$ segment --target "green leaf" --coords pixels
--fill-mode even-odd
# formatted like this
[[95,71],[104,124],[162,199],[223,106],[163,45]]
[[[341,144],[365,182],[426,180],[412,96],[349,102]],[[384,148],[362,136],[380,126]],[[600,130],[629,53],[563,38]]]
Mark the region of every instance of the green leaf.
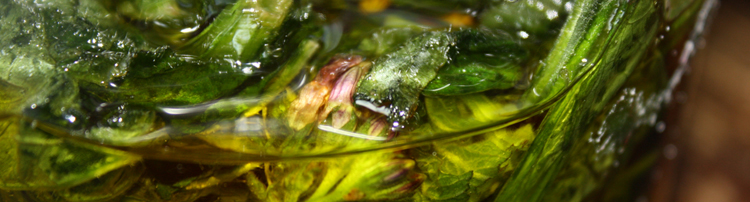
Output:
[[377,57],[394,51],[413,37],[420,34],[420,33],[424,32],[424,29],[412,27],[387,27],[376,31],[366,38],[361,41],[358,47],[358,49],[364,52],[364,55]]
[[472,177],[472,172],[467,172],[464,174],[459,176],[448,174],[441,174],[435,177],[438,179],[433,180],[429,178],[421,187],[419,197],[423,197],[430,201],[467,201],[469,198],[468,192],[470,188],[469,182]]
[[[23,97],[24,89],[9,82],[2,79],[0,79],[0,104],[7,105],[5,106],[10,105],[16,103],[17,103],[23,99]],[[0,112],[4,112],[5,111],[4,107]]]
[[422,9],[427,10],[431,12],[439,12],[460,11],[481,9],[490,0],[422,0],[418,1],[408,0],[392,0],[393,4],[400,6],[409,7],[413,9]]
[[427,96],[443,96],[462,95],[476,93],[494,89],[506,89],[513,88],[518,81],[522,78],[523,74],[520,67],[512,65],[497,67],[488,66],[475,63],[471,63],[466,65],[456,66],[450,65],[443,69],[434,80],[428,84],[422,93]]
[[515,105],[492,98],[482,94],[470,94],[468,95],[441,97],[425,97],[425,107],[431,124],[441,131],[453,132],[460,131],[465,131],[489,124],[495,121],[508,117],[513,112],[518,111]]
[[257,56],[264,44],[275,37],[284,20],[291,9],[293,2],[292,0],[240,0],[230,7],[221,12],[205,30],[195,37],[181,46],[177,47],[178,52],[188,54],[204,57],[229,58],[243,61],[247,61]]
[[421,197],[425,197],[431,200],[472,201],[480,201],[496,190],[503,177],[501,173],[509,173],[515,166],[505,164],[508,163],[518,163],[511,159],[516,157],[513,153],[519,153],[525,151],[534,138],[534,132],[530,123],[515,129],[502,129],[482,135],[448,142],[435,143],[429,147],[415,148],[417,165],[428,177],[420,189]]
[[117,1],[105,0],[99,2],[128,26],[139,31],[143,36],[153,43],[160,44],[165,44],[176,46],[183,44],[192,37],[214,18],[222,10],[237,0],[219,1],[169,0],[133,0]]
[[[0,86],[0,113],[7,114],[17,114],[21,112],[27,102],[36,102],[44,99],[49,92],[48,86],[53,83],[51,78],[56,77],[60,72],[55,66],[51,56],[47,51],[48,46],[45,26],[41,26],[45,19],[40,14],[42,9],[26,9],[32,7],[24,2],[7,1],[0,6],[0,10],[7,11],[0,14],[0,39]],[[64,10],[66,6],[60,5],[59,9]]]
[[325,168],[323,164],[319,163],[301,162],[292,162],[288,163],[276,163],[266,166],[264,172],[266,176],[260,177],[254,172],[249,172],[246,177],[248,179],[247,184],[255,196],[262,201],[276,202],[289,201],[299,201],[308,196],[312,190],[314,190],[319,182],[318,176],[325,172]]
[[[651,1],[628,2],[630,3],[616,1],[600,2],[586,2],[600,5],[603,9],[595,17],[599,19],[618,17],[617,13],[629,13],[617,20],[618,24],[612,25],[612,31],[601,36],[587,41],[599,41],[604,40],[608,46],[598,48],[590,47],[592,52],[602,52],[601,60],[594,66],[591,73],[587,75],[568,92],[565,97],[552,107],[541,124],[537,138],[534,142],[521,163],[519,168],[505,185],[495,201],[538,201],[543,199],[546,188],[554,187],[554,179],[560,175],[559,171],[568,165],[568,161],[580,157],[571,155],[573,145],[580,141],[588,141],[582,138],[587,130],[638,65],[642,63],[641,58],[648,53],[649,47],[653,45],[653,37],[656,35],[660,19]],[[575,56],[589,54],[588,50],[581,50]],[[582,197],[586,193],[582,193],[575,196]],[[591,190],[582,188],[581,191]]]
[[592,68],[605,50],[609,36],[615,32],[618,24],[625,13],[623,9],[627,3],[619,0],[588,0],[577,2],[570,16],[563,26],[561,31],[550,52],[535,72],[530,88],[523,97],[533,103],[537,103],[552,99],[579,77]]
[[5,119],[3,125],[3,132],[0,136],[4,146],[1,153],[4,160],[0,167],[0,185],[3,189],[18,190],[49,189],[69,188],[102,176],[110,172],[128,165],[132,165],[140,160],[140,157],[117,150],[86,144],[53,136],[32,127],[27,123],[20,123],[16,120]]
[[[210,106],[205,113],[201,115],[200,119],[205,122],[218,120],[229,117],[235,117],[242,116],[249,117],[240,120],[253,122],[245,125],[260,124],[259,112],[280,97],[287,96],[282,93],[297,75],[301,73],[321,45],[313,40],[308,40],[302,43],[294,54],[275,75],[263,89],[263,94],[253,102],[242,99],[237,100],[233,99],[223,99]],[[227,127],[220,122],[214,124],[206,131],[197,136],[210,144],[222,148],[242,152],[252,152],[257,150],[248,150],[248,148],[258,148],[257,145],[265,141],[257,138],[262,138],[264,130],[248,133],[244,130],[245,135],[241,136],[232,135],[230,130],[230,135],[222,135],[214,133],[213,128],[218,132]],[[183,123],[177,123],[186,127],[177,127],[178,130],[185,131],[195,128],[194,120],[187,120]],[[278,126],[273,128],[280,129],[274,132],[287,132]],[[196,126],[202,131],[207,128],[201,126]],[[248,134],[253,138],[247,138]]]
[[307,201],[388,201],[411,197],[415,188],[417,188],[424,178],[421,174],[414,172],[415,164],[413,160],[404,158],[399,154],[387,152],[371,152],[367,153],[349,156],[334,160],[330,160],[324,161],[325,170],[320,175],[321,179],[316,180],[317,184],[313,193],[307,199]]
[[166,136],[156,136],[149,133],[158,129],[164,125],[164,121],[157,115],[155,111],[147,107],[127,104],[96,103],[98,108],[94,110],[88,109],[85,101],[86,96],[80,94],[78,86],[76,82],[65,77],[51,79],[53,85],[48,87],[51,92],[42,102],[34,103],[23,111],[23,116],[34,120],[56,134],[84,138],[105,144],[121,146],[142,146],[160,143]]
[[[81,84],[83,88],[103,100],[109,102],[125,102],[147,104],[176,105],[195,104],[215,99],[229,94],[243,82],[247,76],[241,67],[234,66],[234,62],[220,60],[210,60],[206,61],[184,61],[173,66],[169,72],[160,74],[156,74],[150,77],[144,78],[126,76],[121,82],[114,82],[107,85],[111,86],[102,86],[92,83],[85,82]],[[157,62],[154,66],[160,66]]]
[[86,131],[84,137],[111,145],[122,146],[142,146],[154,144],[158,144],[159,140],[163,140],[167,137],[160,136],[156,137],[149,135],[149,133],[158,129],[164,125],[164,121],[157,115],[155,111],[135,106],[124,104],[126,105],[119,105],[109,106],[96,113],[102,117],[95,123],[96,125]]
[[550,0],[519,0],[517,1],[500,1],[491,4],[492,6],[482,12],[478,17],[482,25],[491,28],[501,29],[525,39],[529,37],[534,40],[551,40],[559,34],[560,28],[567,18],[568,14],[574,5],[578,7],[577,3],[569,0],[558,1]]
[[394,123],[392,127],[396,129],[403,129],[416,111],[419,104],[419,96],[422,90],[437,74],[438,69],[449,61],[448,51],[455,41],[453,36],[449,32],[437,31],[431,31],[413,38],[406,42],[402,47],[375,60],[370,72],[358,83],[354,97],[355,104],[367,107],[375,111],[386,115],[389,122]]
[[172,186],[180,187],[189,190],[205,189],[211,187],[217,186],[217,185],[231,181],[241,176],[258,167],[261,163],[248,163],[242,165],[234,166],[227,168],[219,169],[206,175],[198,177],[195,179],[190,179],[189,182],[182,185],[180,181],[176,183]]
[[[606,182],[604,180],[613,177],[619,178],[621,174],[613,172],[626,166],[633,152],[632,148],[642,142],[645,136],[650,134],[656,124],[657,118],[665,106],[668,89],[668,79],[664,61],[660,54],[656,54],[643,65],[639,65],[623,86],[618,91],[592,123],[581,138],[574,142],[570,155],[577,158],[567,158],[564,163],[569,166],[564,167],[554,181],[554,185],[547,188],[545,192],[547,199],[554,198],[572,201],[582,199]],[[651,165],[642,165],[633,172],[647,173],[643,168]],[[635,200],[635,196],[628,196],[617,200]],[[613,194],[618,192],[612,189]]]
[[124,167],[106,174],[98,178],[93,179],[86,183],[62,190],[48,191],[31,191],[33,194],[33,199],[36,201],[68,201],[72,202],[97,201],[106,201],[114,199],[124,194],[137,182],[144,170],[142,166],[132,166],[130,167]]
[[451,51],[452,59],[449,64],[442,68],[434,79],[426,87],[422,93],[427,96],[443,96],[469,94],[495,89],[508,89],[514,87],[522,78],[525,72],[521,65],[526,62],[528,55],[528,51],[523,48],[520,43],[505,33],[499,32],[495,32],[483,29],[470,29],[456,32],[458,44]]
[[118,198],[123,201],[144,202],[160,202],[183,201],[195,201],[201,197],[210,194],[210,190],[184,190],[175,188],[169,185],[166,185],[156,182],[151,178],[139,178],[137,183],[124,195]]

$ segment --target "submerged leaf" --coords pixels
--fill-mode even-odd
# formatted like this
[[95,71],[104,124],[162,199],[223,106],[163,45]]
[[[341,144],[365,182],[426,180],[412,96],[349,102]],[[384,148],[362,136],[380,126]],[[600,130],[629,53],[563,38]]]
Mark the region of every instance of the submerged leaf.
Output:
[[356,155],[337,160],[327,161],[327,166],[322,180],[314,193],[310,196],[309,201],[376,201],[393,200],[411,196],[424,179],[423,175],[414,172],[415,166],[414,160],[403,158],[399,154],[391,153],[367,153],[369,154]]
[[359,50],[363,51],[366,56],[372,56],[376,57],[388,53],[392,52],[413,37],[418,35],[424,31],[424,29],[418,27],[408,26],[406,27],[388,27],[380,29],[373,33],[368,37],[361,41],[358,47]]
[[435,79],[427,85],[422,94],[429,96],[439,96],[458,95],[475,93],[495,89],[506,89],[514,87],[524,76],[525,71],[522,67],[528,57],[528,51],[523,48],[520,43],[505,33],[499,32],[495,32],[483,29],[469,29],[457,32],[456,35],[458,43],[451,51],[452,59],[449,64],[442,68],[438,73]]
[[124,194],[137,182],[144,170],[142,166],[134,166],[124,167],[101,176],[83,184],[62,190],[48,191],[28,191],[34,195],[29,197],[36,201],[64,201],[75,202],[98,201],[108,201],[117,198]]
[[419,103],[419,96],[422,90],[436,76],[439,69],[449,61],[448,52],[451,46],[455,44],[454,37],[448,32],[434,31],[425,33],[411,39],[400,48],[375,60],[370,72],[364,78],[359,81],[354,98],[356,104],[386,115],[389,122],[393,123],[391,127],[396,130],[402,130],[417,110]]
[[460,10],[460,11],[469,10],[479,9],[486,4],[490,0],[422,0],[418,1],[410,0],[392,0],[394,5],[410,7],[418,9],[427,9],[433,12],[442,12]]
[[502,129],[476,137],[472,137],[450,142],[435,143],[431,146],[414,149],[418,154],[416,159],[418,167],[428,176],[420,190],[420,196],[432,200],[473,201],[480,201],[496,190],[505,178],[505,175],[514,169],[519,157],[515,154],[525,151],[534,138],[534,132],[531,124],[526,124],[516,129]]
[[239,0],[238,2],[222,11],[213,21],[209,26],[198,35],[178,48],[178,52],[206,57],[228,58],[247,62],[261,52],[262,47],[277,35],[277,32],[291,10],[293,0]]
[[472,94],[467,95],[444,97],[425,97],[425,107],[431,124],[441,131],[464,131],[473,129],[481,126],[485,126],[493,122],[507,117],[518,110],[517,106],[480,94]]
[[574,5],[574,1],[564,0],[519,0],[515,1],[501,1],[494,3],[479,15],[481,24],[490,28],[498,28],[518,35],[518,37],[523,39],[530,38],[536,40],[550,40],[559,33],[561,27]]
[[105,0],[100,2],[111,12],[117,15],[122,21],[136,29],[138,29],[143,36],[154,43],[178,46],[184,43],[192,37],[196,35],[210,23],[221,10],[235,2],[237,0],[211,1],[181,0],[133,0],[117,1]]
[[[536,140],[530,148],[520,165],[520,169],[514,173],[495,201],[542,201],[546,196],[538,193],[547,193],[548,189],[557,189],[555,180],[569,164],[569,160],[580,158],[571,154],[577,143],[588,141],[583,136],[605,107],[619,90],[636,67],[642,64],[641,58],[648,54],[657,32],[660,19],[651,1],[640,1],[629,3],[614,0],[602,2],[594,1],[581,1],[584,10],[577,10],[574,14],[584,21],[591,21],[587,24],[580,24],[583,28],[587,27],[585,33],[577,33],[579,28],[568,26],[573,35],[584,34],[591,38],[573,40],[569,42],[580,41],[559,47],[574,46],[578,47],[574,53],[559,53],[559,56],[568,55],[556,59],[572,57],[584,57],[589,54],[601,51],[601,60],[596,62],[590,73],[572,87],[566,95],[551,108],[542,122]],[[563,191],[558,199],[564,196],[572,200],[580,200],[591,191],[591,187],[585,188],[582,183],[575,192]],[[602,48],[595,48],[598,41],[609,45]],[[540,80],[540,84],[554,84],[553,80]],[[545,72],[545,74],[556,77],[555,73]],[[597,14],[591,19],[586,19],[591,14]],[[590,5],[597,9],[584,9]],[[607,24],[614,21],[619,23],[615,25]],[[583,22],[569,21],[569,24]],[[575,58],[571,62],[578,63]],[[639,83],[654,83],[639,81]],[[541,72],[553,70],[547,69]]]
[[99,147],[53,136],[37,129],[33,129],[28,123],[21,123],[13,121],[4,123],[4,133],[0,136],[7,147],[3,148],[2,157],[7,160],[0,164],[1,181],[0,185],[3,189],[22,190],[57,188],[66,188],[78,185],[104,175],[109,172],[138,162],[140,157],[114,149]]

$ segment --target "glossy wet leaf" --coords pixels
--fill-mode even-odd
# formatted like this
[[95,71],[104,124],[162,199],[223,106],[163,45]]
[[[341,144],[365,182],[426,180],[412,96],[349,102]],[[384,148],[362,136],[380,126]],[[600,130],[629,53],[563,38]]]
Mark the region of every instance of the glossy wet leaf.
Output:
[[491,6],[484,11],[479,15],[480,23],[484,26],[492,28],[501,29],[517,35],[517,37],[525,39],[530,37],[535,40],[550,40],[559,34],[560,28],[565,21],[568,15],[572,10],[573,6],[577,6],[577,2],[566,0],[542,0],[538,1],[530,0],[519,0],[515,1],[497,1],[490,4]]
[[273,164],[255,172],[248,173],[248,185],[255,194],[258,199],[265,201],[346,201],[369,200],[376,201],[397,199],[413,195],[413,189],[418,186],[422,179],[421,175],[412,172],[414,164],[413,160],[396,158],[394,154],[371,154],[357,155],[333,161],[309,162],[305,161]]
[[[627,82],[632,88],[620,88],[639,63],[661,23],[651,17],[664,6],[675,5],[673,12],[692,12],[698,4],[634,0],[532,1],[462,0],[431,1],[375,0],[379,5],[366,13],[351,14],[365,1],[226,0],[216,1],[171,0],[77,1],[5,1],[0,7],[0,31],[0,47],[0,143],[0,167],[0,201],[16,201],[6,193],[37,201],[462,201],[483,201],[500,190],[498,201],[579,200],[593,189],[618,158],[617,150],[626,146],[634,126],[649,126],[661,100],[653,88],[639,88],[652,82]],[[359,82],[352,78],[345,87],[333,86],[328,100],[299,125],[289,126],[291,103],[306,98],[299,90],[334,54],[359,54],[374,67]],[[429,146],[398,151],[389,150],[320,159],[223,166],[213,165],[233,157],[280,158],[347,153],[400,144],[445,132],[459,133],[505,120],[525,108],[550,100],[583,77],[559,103],[539,112],[541,117],[505,129],[447,142],[423,142]],[[145,174],[134,165],[141,158],[109,147],[137,152],[157,150],[160,160],[144,159]],[[163,160],[172,152],[196,152],[182,156],[180,160],[205,162],[201,165]],[[674,30],[688,29],[693,15],[675,17]],[[632,80],[652,80],[636,72]],[[527,154],[523,154],[533,139],[537,140]],[[352,99],[351,82],[358,84]],[[665,37],[681,36],[670,31]]]
[[614,33],[617,27],[610,24],[620,22],[625,11],[621,9],[625,3],[620,1],[579,1],[571,12],[570,16],[561,29],[560,34],[554,43],[552,48],[544,60],[538,67],[530,87],[531,90],[527,91],[525,97],[532,102],[537,102],[550,99],[571,83],[573,78],[577,78],[592,67],[604,51],[607,43],[608,35]]
[[460,175],[442,174],[438,175],[433,178],[428,178],[428,181],[423,184],[421,188],[421,192],[414,196],[417,200],[415,201],[468,201],[470,197],[469,192],[470,187],[469,182],[472,177],[473,172],[467,172],[464,174]]
[[76,186],[106,174],[112,171],[135,163],[140,160],[140,157],[117,150],[80,143],[73,140],[67,140],[50,135],[37,129],[33,129],[26,123],[6,120],[3,125],[4,129],[2,136],[4,145],[2,158],[6,160],[0,165],[2,178],[1,186],[5,189],[18,190],[24,190],[58,188],[66,188]]
[[[537,138],[522,161],[519,170],[515,172],[501,192],[496,201],[535,201],[542,200],[543,196],[539,194],[545,191],[548,184],[554,184],[554,180],[568,160],[574,157],[570,155],[572,149],[571,145],[581,140],[580,134],[585,134],[590,124],[600,113],[631,74],[646,53],[657,30],[655,25],[659,24],[653,8],[650,1],[641,1],[631,4],[615,1],[602,4],[603,8],[631,10],[630,15],[624,17],[615,31],[607,35],[611,40],[609,48],[605,49],[601,61],[595,66],[591,75],[585,77],[560,101],[549,111],[539,130]],[[573,200],[580,199],[581,195],[567,195]],[[603,12],[596,17],[609,17],[608,12]],[[581,192],[591,191],[582,188]]]
[[178,201],[194,201],[203,196],[210,194],[209,190],[182,190],[156,182],[152,179],[148,178],[140,178],[138,182],[133,187],[134,189],[129,190],[126,194],[118,198],[123,201],[134,202],[149,202],[153,201],[157,202]]
[[354,98],[356,104],[367,107],[388,117],[388,121],[394,123],[392,128],[397,129],[403,128],[416,111],[419,104],[419,95],[424,88],[437,75],[437,71],[448,62],[449,58],[448,52],[455,41],[454,37],[447,32],[434,31],[425,33],[411,39],[400,48],[375,60],[370,72],[358,84]]
[[494,89],[508,89],[514,87],[516,83],[520,80],[523,75],[518,66],[510,67],[501,67],[497,69],[493,67],[489,67],[479,64],[473,63],[458,67],[454,66],[450,66],[441,71],[439,75],[426,87],[422,94],[432,96],[443,96],[469,94],[481,92]]
[[20,113],[27,101],[34,102],[43,99],[49,91],[47,87],[52,83],[50,78],[57,76],[60,71],[54,67],[54,62],[46,49],[48,45],[46,38],[46,30],[43,25],[44,19],[40,13],[44,9],[23,9],[28,5],[22,2],[5,2],[0,6],[0,10],[13,12],[1,12],[0,17],[0,32],[5,34],[0,34],[0,81],[0,87],[2,91],[0,98],[0,113]]
[[[612,175],[613,170],[625,167],[629,158],[634,152],[625,148],[633,147],[643,141],[646,135],[652,135],[652,131],[660,114],[660,110],[665,107],[667,91],[667,74],[661,54],[647,59],[650,61],[636,68],[632,75],[604,108],[584,134],[586,134],[574,144],[570,155],[580,157],[566,159],[566,164],[571,165],[562,169],[555,179],[555,186],[546,189],[549,198],[559,198],[577,200],[584,197],[605,182],[610,177],[618,177]],[[636,197],[627,196],[616,199],[621,201]],[[571,187],[578,188],[576,192],[570,192]],[[642,80],[648,80],[654,82],[646,84]],[[642,169],[641,173],[648,173]],[[612,193],[618,193],[612,189]]]
[[226,7],[235,2],[234,0],[224,1],[205,1],[183,0],[129,0],[125,1],[100,1],[109,11],[118,16],[119,20],[137,30],[146,38],[153,43],[177,46],[183,44],[192,37],[196,35],[210,23],[216,15]]
[[197,36],[193,38],[178,48],[179,52],[196,55],[203,57],[230,58],[247,62],[257,56],[264,44],[271,40],[277,33],[287,15],[291,9],[293,1],[289,0],[239,0],[230,7],[226,8],[213,20],[211,24]]
[[424,184],[420,189],[421,195],[432,200],[446,200],[479,201],[497,189],[503,178],[502,174],[506,174],[515,168],[517,161],[512,159],[519,156],[515,153],[525,151],[534,139],[534,132],[531,125],[527,124],[517,129],[502,129],[473,138],[467,138],[449,142],[435,143],[428,147],[423,147],[415,149],[418,154],[417,165],[428,177]]
[[435,78],[425,88],[422,94],[429,96],[444,96],[476,93],[494,89],[508,89],[514,87],[524,76],[525,70],[522,66],[526,61],[529,53],[520,43],[505,33],[479,29],[471,29],[457,32],[457,44],[451,52],[452,58],[451,62],[440,70]]
[[209,187],[213,187],[225,182],[231,181],[247,173],[253,169],[259,167],[260,163],[250,163],[222,169],[215,172],[210,176],[206,176],[193,180],[188,184],[183,187],[187,190],[204,189]]
[[[255,172],[251,172],[246,176],[248,185],[255,196],[262,201],[276,202],[285,201],[299,201],[303,195],[309,195],[310,190],[314,190],[319,182],[314,179],[325,170],[322,164],[318,163],[306,163],[300,162],[298,163],[285,163],[275,164],[270,167],[266,167],[267,170],[260,171],[265,172],[265,176],[261,177]],[[266,181],[270,179],[273,181]]]
[[518,110],[518,107],[496,97],[491,97],[480,94],[465,95],[445,97],[426,97],[424,102],[431,125],[442,131],[463,131],[472,129],[489,124],[493,122],[509,116]]
[[[238,119],[236,123],[231,123],[247,126],[252,126],[255,130],[248,131],[238,130],[245,136],[265,136],[264,133],[268,126],[275,129],[280,129],[283,127],[274,127],[272,124],[268,125],[261,123],[262,119],[257,115],[273,101],[280,97],[290,83],[302,70],[318,49],[320,44],[313,41],[305,41],[284,65],[278,73],[270,80],[270,84],[263,89],[263,95],[253,100],[254,101],[229,99],[221,100],[208,108],[205,114],[200,117],[204,121],[209,121],[216,120],[228,117],[236,117],[240,116],[251,117]],[[202,139],[221,148],[229,149],[239,151],[254,151],[253,146],[259,144],[257,139],[251,138],[245,138],[241,136],[224,136],[212,134],[213,129],[209,128],[209,130],[197,135]],[[196,129],[192,126],[178,129],[186,132],[192,129],[202,131],[207,128],[200,126]],[[211,127],[221,129],[223,123],[219,122]],[[188,126],[195,120],[185,120],[185,123],[178,123]],[[232,129],[229,129],[228,133],[236,132]],[[223,144],[221,143],[231,143],[232,144]]]
[[[151,76],[146,78],[132,77],[125,77],[121,82],[111,83],[110,86],[101,86],[93,83],[81,82],[82,87],[101,99],[110,102],[153,103],[167,105],[175,105],[194,104],[212,100],[229,94],[243,82],[247,75],[243,71],[241,67],[237,67],[231,62],[220,60],[210,60],[206,61],[185,61],[178,63],[171,69],[167,72]],[[144,68],[156,68],[154,67],[141,67]],[[153,66],[161,65],[157,63]]]
[[65,201],[74,202],[97,201],[105,201],[112,200],[124,194],[137,182],[143,172],[143,168],[139,166],[127,166],[120,169],[107,173],[107,174],[80,185],[75,186],[67,189],[51,191],[28,191],[24,194],[36,201]]
[[408,0],[392,0],[393,4],[398,6],[402,6],[420,9],[426,9],[434,11],[432,12],[439,11],[446,12],[459,10],[460,11],[464,10],[479,9],[490,0],[422,0],[418,1]]
[[358,49],[364,51],[365,55],[377,57],[387,53],[389,53],[400,47],[400,46],[413,37],[425,31],[419,28],[411,27],[396,27],[394,28],[386,28],[378,30],[360,42]]
[[128,105],[122,105],[118,106],[109,106],[103,110],[98,114],[102,117],[95,123],[96,125],[92,127],[84,133],[86,138],[112,145],[123,146],[141,146],[153,144],[159,140],[164,140],[166,137],[151,137],[144,139],[143,137],[156,130],[163,127],[164,123],[155,111]]
[[404,158],[397,154],[387,153],[371,153],[369,154],[357,155],[349,157],[345,159],[333,161],[327,161],[328,165],[325,175],[315,191],[308,200],[311,201],[340,201],[344,200],[348,201],[367,200],[393,200],[414,194],[414,189],[424,180],[424,176],[414,172],[415,166],[414,160]]

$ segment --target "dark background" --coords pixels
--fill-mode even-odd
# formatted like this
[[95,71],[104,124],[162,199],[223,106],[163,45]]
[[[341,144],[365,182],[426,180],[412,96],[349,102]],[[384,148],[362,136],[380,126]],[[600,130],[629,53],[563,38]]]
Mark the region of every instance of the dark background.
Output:
[[693,66],[685,81],[684,99],[677,98],[681,111],[668,130],[672,130],[667,135],[670,140],[665,148],[665,153],[677,154],[675,158],[669,159],[665,157],[652,177],[659,185],[651,191],[651,201],[721,202],[728,201],[750,201],[750,1],[738,0],[721,0],[719,9],[714,18],[703,45],[692,62]]

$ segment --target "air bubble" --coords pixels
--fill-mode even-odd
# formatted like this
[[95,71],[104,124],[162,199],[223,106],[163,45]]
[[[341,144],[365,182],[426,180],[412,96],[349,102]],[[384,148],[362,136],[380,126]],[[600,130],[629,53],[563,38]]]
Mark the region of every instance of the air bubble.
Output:
[[529,35],[527,32],[523,31],[519,31],[518,34],[521,38],[526,39],[530,36]]
[[659,133],[663,133],[665,130],[666,129],[666,125],[663,121],[659,121],[656,125],[656,131]]
[[664,157],[670,160],[672,160],[677,157],[678,153],[678,151],[677,147],[673,144],[670,144],[666,145],[663,152],[664,152]]

